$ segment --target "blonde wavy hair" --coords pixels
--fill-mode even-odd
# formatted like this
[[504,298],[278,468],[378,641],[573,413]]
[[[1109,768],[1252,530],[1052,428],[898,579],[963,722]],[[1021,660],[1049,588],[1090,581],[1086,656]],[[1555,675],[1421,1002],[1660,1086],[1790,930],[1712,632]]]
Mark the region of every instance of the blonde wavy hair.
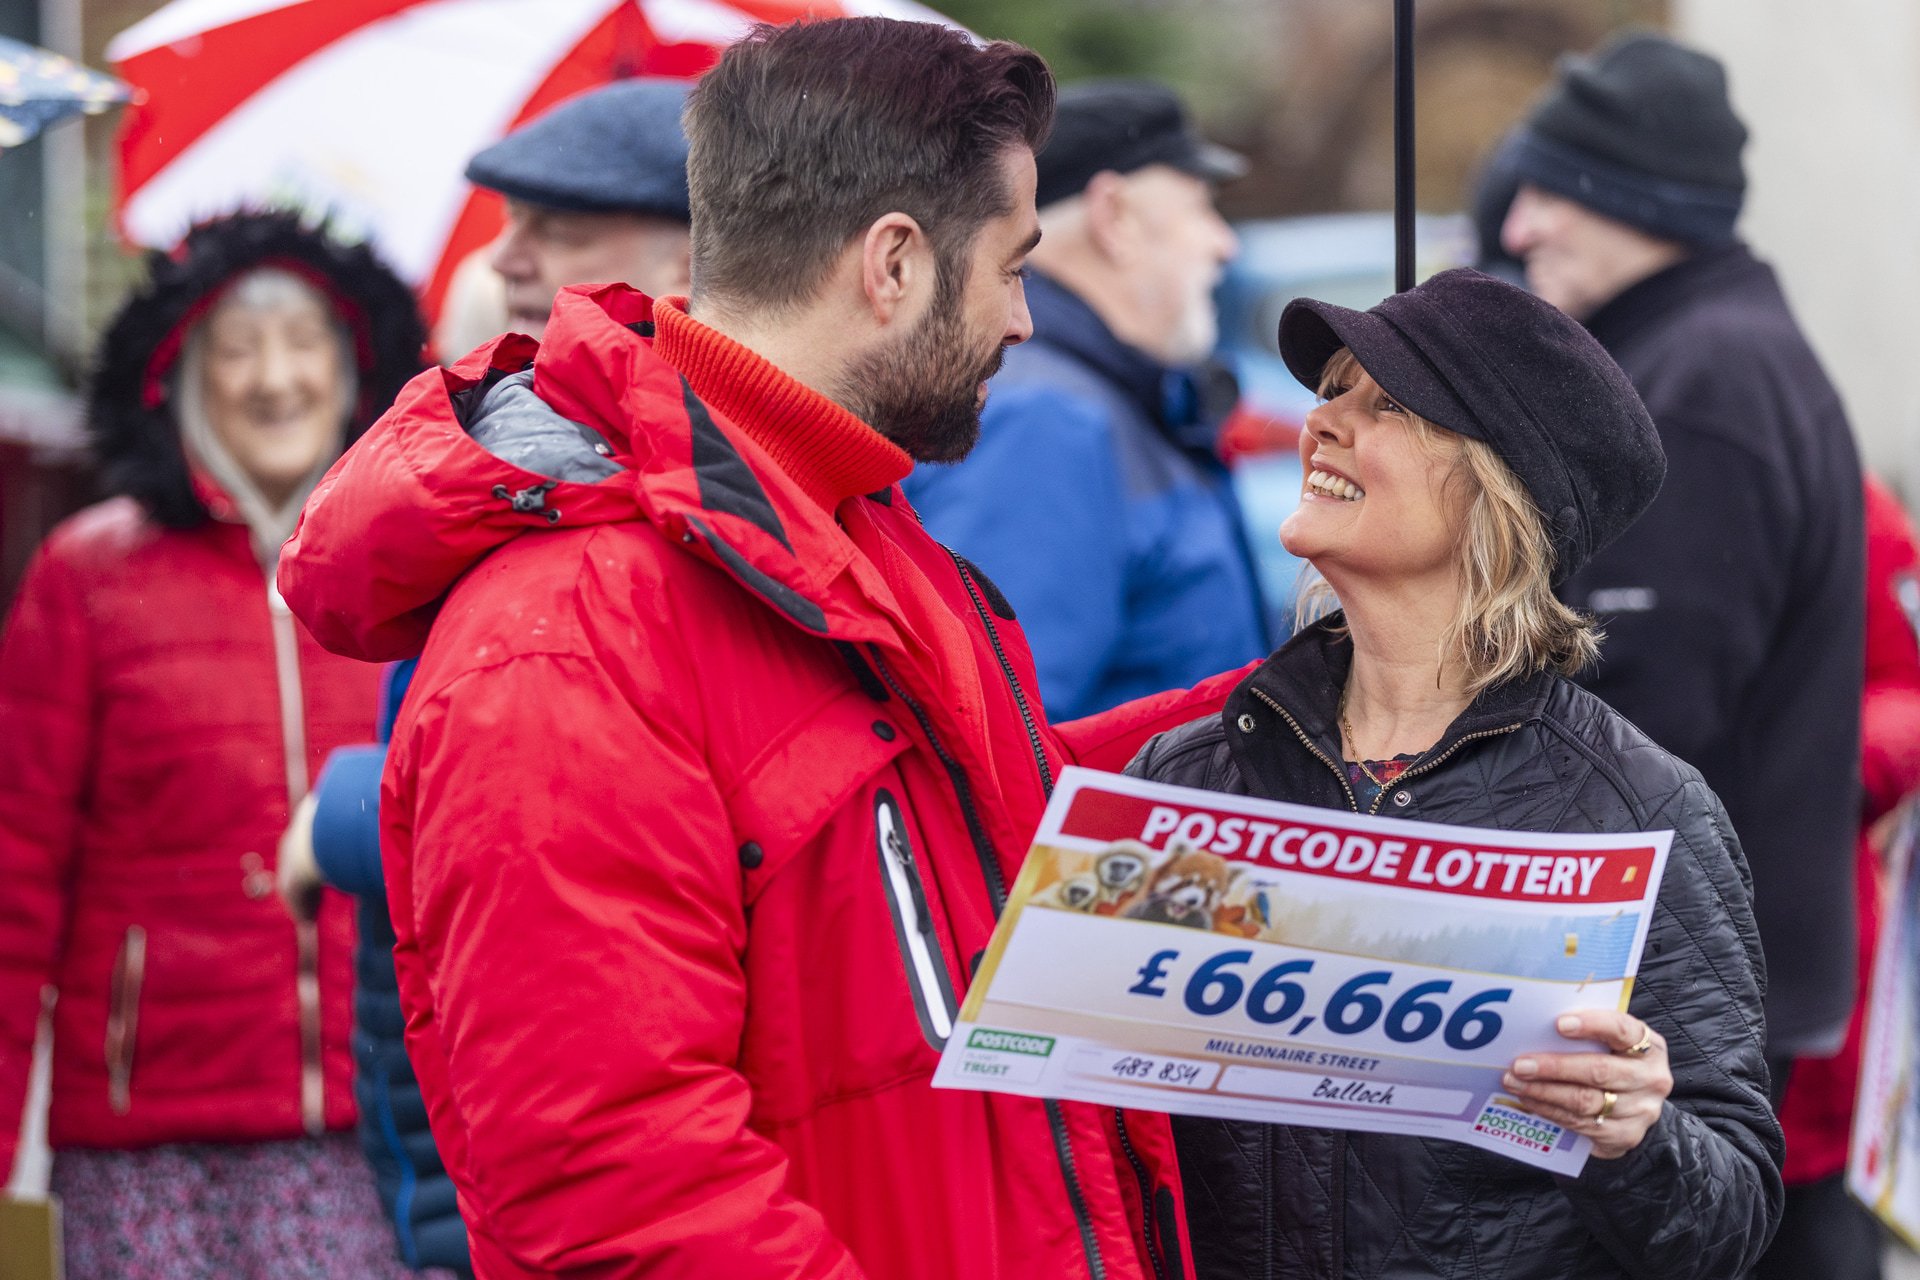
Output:
[[[1591,619],[1562,603],[1551,590],[1555,554],[1541,514],[1516,475],[1487,444],[1452,432],[1408,411],[1407,420],[1417,443],[1435,457],[1452,457],[1454,464],[1442,484],[1463,487],[1468,499],[1466,516],[1457,534],[1460,591],[1457,607],[1439,642],[1443,666],[1451,658],[1463,663],[1469,695],[1544,670],[1570,676],[1595,660],[1602,635]],[[1296,613],[1302,627],[1340,608],[1331,585],[1309,564]],[[1322,397],[1363,370],[1344,347],[1327,362],[1319,390]]]

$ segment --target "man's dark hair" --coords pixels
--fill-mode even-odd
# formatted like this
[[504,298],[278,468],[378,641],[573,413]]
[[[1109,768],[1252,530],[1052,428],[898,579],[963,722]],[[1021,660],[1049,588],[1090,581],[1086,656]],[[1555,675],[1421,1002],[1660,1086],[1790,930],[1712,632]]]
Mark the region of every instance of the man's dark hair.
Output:
[[918,221],[935,248],[943,274],[955,270],[984,222],[1011,211],[1012,197],[997,169],[1005,150],[1018,144],[1038,151],[1052,124],[1056,92],[1052,74],[1040,55],[1010,42],[977,45],[963,32],[936,24],[865,17],[758,27],[730,49],[694,90],[685,113],[692,215],[692,278],[695,297],[781,309],[810,299],[849,240],[887,212],[904,212]]

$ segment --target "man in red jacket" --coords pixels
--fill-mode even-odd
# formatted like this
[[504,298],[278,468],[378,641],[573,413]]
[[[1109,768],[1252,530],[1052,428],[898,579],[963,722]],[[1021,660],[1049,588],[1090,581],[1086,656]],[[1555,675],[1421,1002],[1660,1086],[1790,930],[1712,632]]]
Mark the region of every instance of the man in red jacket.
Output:
[[929,1087],[937,1056],[1060,766],[1119,767],[1151,733],[1219,707],[1233,675],[1055,730],[1038,705],[1032,659],[1010,606],[976,569],[926,536],[897,486],[915,462],[964,454],[1001,349],[1029,335],[1021,265],[1038,237],[1032,154],[1051,122],[1054,82],[1037,55],[933,25],[854,19],[759,30],[729,52],[690,100],[693,298],[650,300],[622,286],[562,292],[542,345],[514,336],[415,381],[373,433],[324,480],[282,562],[282,591],[326,645],[371,660],[425,653],[394,736],[381,809],[408,1039],[439,1144],[459,1189],[479,1277],[1182,1278],[1191,1274],[1165,1117]]

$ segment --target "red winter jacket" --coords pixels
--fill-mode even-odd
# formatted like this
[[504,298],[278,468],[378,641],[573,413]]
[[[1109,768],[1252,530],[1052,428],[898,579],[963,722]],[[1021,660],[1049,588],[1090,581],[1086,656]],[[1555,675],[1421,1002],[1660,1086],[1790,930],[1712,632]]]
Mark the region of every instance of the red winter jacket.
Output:
[[513,337],[418,380],[318,489],[282,562],[282,589],[325,644],[370,659],[426,650],[394,736],[383,798],[384,849],[409,1041],[441,1150],[460,1190],[480,1277],[644,1276],[651,1280],[866,1276],[917,1280],[1191,1275],[1165,1117],[928,1087],[937,1052],[1060,766],[1071,761],[1118,769],[1149,734],[1220,706],[1234,675],[1055,731],[1041,719],[1029,649],[994,587],[923,533],[897,487],[908,457],[843,410],[666,304],[615,286],[562,294],[534,368],[534,390],[554,410],[601,433],[625,470],[598,483],[551,483],[487,454],[462,430],[486,384],[525,365],[533,345]]
[[[311,950],[273,892],[276,843],[289,815],[289,791],[337,745],[365,739],[375,711],[378,669],[325,654],[283,609],[276,610],[244,525],[216,521],[186,532],[156,526],[131,499],[117,498],[76,515],[54,531],[33,560],[0,639],[0,1177],[12,1166],[43,985],[57,987],[50,1138],[56,1148],[282,1139],[352,1124],[350,1035],[353,931],[350,902],[328,895]],[[283,699],[305,705],[305,716],[283,724]],[[297,748],[298,775],[288,769],[287,743]],[[300,977],[318,968],[317,990]]]
[[1801,1059],[1795,1063],[1780,1115],[1788,1146],[1783,1175],[1789,1185],[1803,1185],[1840,1174],[1846,1165],[1859,1072],[1869,978],[1880,918],[1879,859],[1867,841],[1867,830],[1920,785],[1920,544],[1898,500],[1877,479],[1866,478],[1867,581],[1862,744],[1863,814],[1856,854],[1859,947],[1857,996],[1843,1047],[1833,1058]]

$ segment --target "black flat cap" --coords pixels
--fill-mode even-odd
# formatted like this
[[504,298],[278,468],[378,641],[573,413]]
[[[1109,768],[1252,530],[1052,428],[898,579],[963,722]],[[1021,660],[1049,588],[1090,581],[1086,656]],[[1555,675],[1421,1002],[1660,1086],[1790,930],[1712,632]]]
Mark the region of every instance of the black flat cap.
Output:
[[1654,499],[1664,478],[1665,458],[1655,426],[1625,373],[1583,326],[1532,294],[1477,271],[1456,268],[1363,312],[1305,298],[1289,303],[1279,325],[1279,349],[1289,369],[1300,382],[1317,392],[1326,363],[1344,346],[1379,385],[1406,408],[1435,424],[1489,445],[1515,473],[1542,513],[1556,556],[1551,580],[1561,582],[1632,524]]
[[1248,164],[1242,155],[1204,140],[1193,126],[1180,99],[1169,87],[1150,81],[1128,80],[1086,81],[1061,89],[1052,135],[1037,158],[1038,180],[1036,203],[1041,207],[1080,193],[1098,172],[1109,171],[1125,174],[1153,164],[1164,164],[1214,183],[1244,176]]
[[676,80],[636,79],[608,85],[563,102],[471,158],[465,175],[473,184],[534,205],[575,212],[634,212],[690,221],[686,162],[689,149],[680,120],[690,83]]

